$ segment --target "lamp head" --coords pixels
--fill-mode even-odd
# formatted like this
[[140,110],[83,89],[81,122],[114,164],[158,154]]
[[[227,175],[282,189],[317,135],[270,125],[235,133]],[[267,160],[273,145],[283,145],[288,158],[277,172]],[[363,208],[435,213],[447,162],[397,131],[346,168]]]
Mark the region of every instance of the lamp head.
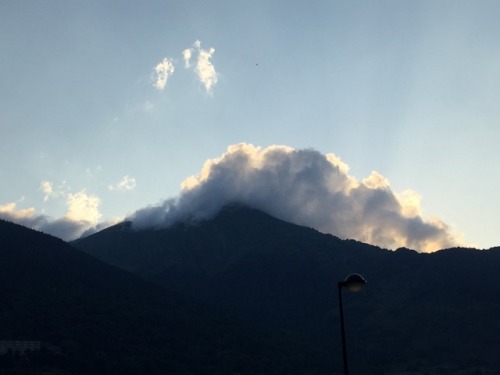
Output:
[[358,292],[362,290],[367,282],[366,281],[361,275],[357,273],[353,273],[353,274],[348,275],[344,281],[342,282],[342,286],[343,286],[350,292]]

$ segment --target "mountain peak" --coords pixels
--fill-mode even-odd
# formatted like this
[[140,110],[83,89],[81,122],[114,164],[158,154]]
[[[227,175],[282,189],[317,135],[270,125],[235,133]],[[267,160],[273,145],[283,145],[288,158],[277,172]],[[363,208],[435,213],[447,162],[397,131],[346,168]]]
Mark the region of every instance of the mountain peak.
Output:
[[[183,221],[163,229],[127,230],[96,234],[77,242],[78,247],[108,262],[139,274],[145,278],[219,309],[238,318],[291,330],[302,330],[315,337],[321,348],[330,345],[331,334],[325,336],[338,309],[335,293],[338,283],[351,273],[361,273],[370,283],[359,296],[346,295],[346,306],[353,323],[348,329],[352,333],[353,361],[360,366],[371,361],[373,367],[360,368],[358,373],[371,373],[370,368],[387,366],[388,372],[395,359],[405,362],[405,358],[424,358],[428,362],[446,365],[479,358],[482,364],[495,365],[498,337],[491,327],[499,326],[498,310],[499,283],[497,270],[499,261],[497,252],[451,249],[425,255],[403,248],[393,252],[352,240],[341,240],[333,236],[277,219],[261,211],[241,205],[234,204],[225,207],[213,218],[201,221]],[[395,348],[394,343],[411,343]],[[480,348],[471,355],[470,347]]]

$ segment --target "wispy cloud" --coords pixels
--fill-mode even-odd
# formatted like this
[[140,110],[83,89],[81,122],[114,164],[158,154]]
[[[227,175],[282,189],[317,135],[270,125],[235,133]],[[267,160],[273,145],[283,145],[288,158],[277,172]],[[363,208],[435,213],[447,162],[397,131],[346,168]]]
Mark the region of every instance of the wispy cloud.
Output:
[[192,54],[192,50],[190,49],[185,49],[183,52],[183,57],[185,64],[185,68],[190,68],[191,66],[191,62],[190,64]]
[[[211,94],[214,87],[218,80],[218,75],[212,62],[212,59],[215,52],[215,48],[206,49],[202,49],[200,40],[196,40],[191,48],[188,48],[182,51],[182,56],[185,68],[189,69],[193,68],[198,79],[203,85],[207,93]],[[174,59],[165,58],[155,67],[154,86],[161,91],[165,89],[169,78],[175,71]],[[195,60],[193,66],[192,62],[193,58]]]
[[120,181],[113,185],[109,185],[108,188],[110,191],[117,190],[124,191],[128,191],[133,190],[136,186],[136,179],[127,175],[120,180]]
[[421,213],[420,198],[417,193],[407,191],[400,194],[392,191],[388,180],[377,172],[373,172],[365,179],[359,180],[349,174],[349,166],[333,154],[322,154],[314,150],[302,149],[297,150],[286,146],[272,146],[264,149],[247,144],[229,146],[228,151],[219,158],[206,161],[199,175],[184,180],[182,193],[178,198],[165,201],[158,205],[137,211],[132,217],[135,227],[166,226],[185,218],[206,219],[217,213],[224,205],[236,202],[260,209],[286,221],[315,228],[323,232],[333,234],[343,238],[350,238],[388,248],[407,247],[426,252],[453,246],[460,244],[460,236],[453,232],[449,226],[438,218],[425,216]]
[[160,91],[164,90],[167,84],[168,78],[174,73],[175,69],[172,60],[164,57],[163,61],[158,64],[155,68],[155,81],[153,85]]
[[42,191],[44,194],[44,202],[48,201],[48,200],[54,193],[53,186],[52,182],[48,181],[42,181],[40,187]]
[[215,48],[211,48],[207,50],[201,48],[201,43],[198,39],[194,44],[192,48],[187,49],[183,51],[183,56],[185,63],[186,68],[191,68],[191,59],[194,53],[196,55],[195,72],[199,80],[204,86],[207,93],[211,93],[213,86],[217,83],[218,75],[213,64],[212,64],[211,60],[215,52]]
[[[40,189],[44,195],[43,201],[46,202],[50,199],[55,199],[63,197],[66,197],[71,188],[67,184],[65,180],[56,185],[54,182],[45,180],[40,183]],[[86,170],[87,175],[92,175],[89,169]]]

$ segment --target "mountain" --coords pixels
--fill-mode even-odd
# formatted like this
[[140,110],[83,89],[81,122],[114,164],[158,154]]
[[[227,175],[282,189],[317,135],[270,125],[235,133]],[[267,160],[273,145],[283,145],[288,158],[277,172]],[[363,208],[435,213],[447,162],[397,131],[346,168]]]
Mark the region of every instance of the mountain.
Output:
[[[169,228],[134,231],[130,222],[122,223],[96,234],[72,243],[75,247],[104,261],[140,275],[155,282],[227,310],[254,316],[265,315],[266,319],[273,318],[283,322],[283,313],[300,316],[308,313],[309,308],[315,309],[313,303],[319,300],[330,300],[335,286],[335,280],[345,278],[345,273],[353,269],[357,253],[363,254],[363,259],[383,257],[387,252],[375,247],[352,241],[343,241],[333,236],[321,234],[315,230],[291,224],[274,218],[260,211],[237,206],[229,206],[212,220],[198,223],[181,222]],[[297,298],[304,303],[296,307]],[[273,293],[262,294],[263,289]],[[333,245],[336,251],[330,251]]]
[[279,374],[284,373],[301,374],[305,373],[316,374],[328,373],[332,364],[302,338],[279,330],[263,329],[229,319],[190,299],[169,291],[140,277],[106,264],[72,247],[63,241],[0,219],[0,341],[12,340],[41,342],[44,350],[33,352],[17,358],[11,353],[0,355],[0,374],[229,374]]
[[106,262],[130,271],[167,288],[190,296],[236,318],[263,326],[284,329],[310,337],[317,347],[331,352],[337,370],[341,370],[341,359],[337,283],[353,272],[361,273],[369,282],[359,295],[343,291],[348,345],[351,371],[355,374],[424,373],[499,373],[500,319],[500,248],[482,251],[462,248],[442,250],[431,254],[422,254],[406,249],[391,251],[350,240],[344,240],[303,227],[284,222],[257,210],[239,206],[225,207],[214,219],[200,222],[180,222],[168,228],[135,231],[127,221],[75,242],[74,246]]

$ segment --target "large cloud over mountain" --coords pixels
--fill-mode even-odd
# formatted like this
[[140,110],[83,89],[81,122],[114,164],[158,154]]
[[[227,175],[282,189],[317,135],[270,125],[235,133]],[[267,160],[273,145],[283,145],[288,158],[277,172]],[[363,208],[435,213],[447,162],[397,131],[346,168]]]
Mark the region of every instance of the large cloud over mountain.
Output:
[[225,205],[232,203],[241,203],[264,211],[283,220],[315,228],[323,232],[333,234],[342,238],[350,238],[392,249],[403,246],[426,252],[457,245],[457,237],[444,222],[436,218],[423,216],[420,209],[420,198],[416,193],[409,191],[399,194],[392,191],[387,180],[375,171],[361,181],[348,174],[348,166],[333,154],[324,154],[308,149],[295,149],[284,146],[261,148],[248,144],[237,144],[229,147],[227,152],[219,158],[207,161],[198,176],[192,176],[183,182],[181,195],[177,198],[166,200],[158,205],[145,208],[134,213],[131,218],[137,228],[167,226],[178,220],[190,219],[201,220],[210,218]]

